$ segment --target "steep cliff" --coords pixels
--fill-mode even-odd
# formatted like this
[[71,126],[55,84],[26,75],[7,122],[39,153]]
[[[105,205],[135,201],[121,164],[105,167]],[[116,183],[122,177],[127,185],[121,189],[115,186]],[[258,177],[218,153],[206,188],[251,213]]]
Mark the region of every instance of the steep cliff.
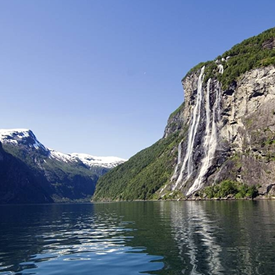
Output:
[[[144,198],[176,198],[191,197],[204,194],[201,190],[208,186],[216,186],[225,181],[234,183],[240,190],[244,186],[255,186],[261,195],[268,195],[272,196],[275,192],[275,45],[275,29],[270,29],[237,45],[214,60],[200,64],[189,71],[182,81],[185,95],[184,106],[169,118],[164,137],[157,143],[162,144],[172,136],[176,136],[170,146],[163,149],[167,153],[165,161],[171,165],[163,168],[163,173],[169,174],[160,187],[158,175],[154,178],[154,195]],[[115,170],[107,176],[102,178],[99,183],[99,190],[96,194],[95,199],[106,198],[105,193],[100,190],[114,190],[117,184],[113,177],[119,178],[130,172],[125,163],[119,170]],[[131,159],[132,171],[135,171],[135,163],[141,161],[138,154]],[[138,183],[143,169],[133,174]],[[148,174],[152,175],[149,166],[153,163],[149,162],[146,166]],[[108,196],[113,199],[125,199],[124,197]],[[146,187],[146,178],[143,183]]]
[[180,190],[188,197],[208,185],[216,184],[228,179],[249,185],[258,185],[260,193],[267,193],[275,182],[275,85],[275,66],[270,66],[251,70],[240,76],[228,90],[223,90],[219,80],[209,78],[207,82],[203,82],[204,66],[198,73],[193,73],[185,78],[183,82],[185,89],[186,107],[183,112],[186,121],[189,126],[188,137],[185,142],[181,143],[178,160],[171,181],[166,188],[166,192]]

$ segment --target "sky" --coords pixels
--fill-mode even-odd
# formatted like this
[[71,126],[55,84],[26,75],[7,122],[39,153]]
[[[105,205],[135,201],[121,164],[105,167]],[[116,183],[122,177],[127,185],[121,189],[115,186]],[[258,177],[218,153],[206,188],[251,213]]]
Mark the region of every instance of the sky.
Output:
[[30,128],[44,145],[64,153],[85,153],[97,156],[116,156],[128,159],[141,150],[151,145],[161,138],[169,115],[183,102],[185,95],[180,81],[190,69],[200,62],[214,59],[237,43],[275,26],[275,0],[254,1],[240,0],[223,1],[217,0],[202,1],[195,0],[25,0],[0,0],[0,128]]

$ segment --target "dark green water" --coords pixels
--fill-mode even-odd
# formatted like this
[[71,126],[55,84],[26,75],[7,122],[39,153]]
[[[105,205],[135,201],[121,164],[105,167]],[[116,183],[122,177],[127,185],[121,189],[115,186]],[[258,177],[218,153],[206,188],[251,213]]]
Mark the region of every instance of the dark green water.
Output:
[[130,274],[248,274],[275,274],[275,201],[235,201],[231,202],[142,202],[91,204],[51,205],[18,205],[0,206],[0,274],[40,274],[44,275],[71,274],[90,274],[96,275],[113,274],[117,275]]

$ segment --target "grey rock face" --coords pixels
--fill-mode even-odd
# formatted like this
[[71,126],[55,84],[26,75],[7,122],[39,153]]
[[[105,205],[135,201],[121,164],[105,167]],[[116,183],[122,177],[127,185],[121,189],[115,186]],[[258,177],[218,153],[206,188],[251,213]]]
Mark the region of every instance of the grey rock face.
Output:
[[167,125],[165,129],[163,138],[166,138],[171,134],[179,130],[181,130],[184,124],[184,117],[183,113],[184,107],[184,102],[175,112],[171,114],[168,120]]
[[270,50],[275,48],[275,39],[273,38],[272,38],[268,40],[263,43],[262,46],[263,49],[268,49]]
[[[184,79],[183,84],[185,95],[185,106],[177,116],[181,118],[181,123],[185,124],[191,132],[192,124],[196,123],[193,144],[190,143],[190,135],[186,136],[182,141],[179,147],[181,156],[175,166],[175,171],[169,187],[164,190],[181,190],[184,194],[191,195],[203,187],[217,183],[225,179],[230,179],[251,185],[259,185],[263,194],[268,192],[268,186],[275,183],[275,69],[273,65],[265,68],[254,69],[244,74],[226,91],[221,91],[221,86],[217,79],[212,79],[207,83],[202,83],[200,108],[198,112],[194,112],[200,92],[198,85],[200,71],[189,75]],[[192,171],[186,172],[188,166],[185,162],[192,163]],[[192,150],[190,159],[186,160],[187,151]],[[172,128],[167,126],[165,136],[168,132]],[[179,169],[185,165],[185,169]]]

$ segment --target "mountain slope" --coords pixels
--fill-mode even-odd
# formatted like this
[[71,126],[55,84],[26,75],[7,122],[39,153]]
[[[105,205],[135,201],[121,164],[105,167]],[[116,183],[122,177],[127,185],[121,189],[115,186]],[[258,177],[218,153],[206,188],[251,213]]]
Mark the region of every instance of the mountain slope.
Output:
[[53,202],[52,198],[46,192],[37,181],[31,170],[29,168],[25,163],[4,151],[0,142],[0,177],[1,181],[0,188],[0,203],[37,203],[41,202],[46,203]]
[[182,129],[183,122],[183,118],[181,115],[184,105],[181,105],[169,118],[167,126],[165,130],[164,137],[150,147],[143,150],[118,167],[114,169],[99,179],[93,200],[118,200],[151,199],[155,197],[155,193],[158,189],[169,181],[174,164],[176,156],[176,151],[175,146],[183,138],[186,129]]
[[142,200],[154,198],[154,193],[169,180],[170,174],[172,170],[173,163],[173,159],[175,156],[175,152],[173,149],[175,145],[179,140],[179,132],[178,132],[168,138],[160,140],[150,147],[141,151],[124,164],[114,169],[104,176],[104,179],[99,179],[94,198],[94,200],[131,200],[138,199]]
[[[3,150],[18,160],[17,163],[23,163],[32,179],[43,191],[49,197],[51,201],[60,202],[76,200],[90,200],[90,197],[93,195],[98,178],[120,163],[124,162],[124,160],[113,157],[106,158],[96,157],[84,154],[64,154],[46,147],[38,141],[32,131],[25,129],[9,129],[11,130],[0,129],[0,140],[3,146]],[[14,172],[10,168],[10,173],[14,173],[14,177],[18,178],[18,185],[25,181],[25,176],[21,174],[17,176],[17,171],[14,167]],[[0,176],[0,182],[3,188],[3,182]],[[21,202],[26,202],[23,198]]]
[[[257,36],[245,40],[214,60],[199,64],[189,71],[182,81],[185,93],[185,105],[170,116],[164,136],[158,143],[145,150],[146,155],[150,155],[160,147],[163,154],[159,155],[145,163],[145,167],[140,167],[140,163],[144,163],[143,159],[144,151],[139,153],[117,169],[100,179],[94,198],[98,200],[111,199],[185,198],[199,195],[206,196],[203,190],[208,186],[218,185],[224,182],[229,182],[228,186],[256,186],[261,195],[275,194],[275,52],[275,27]],[[161,173],[154,175],[154,163],[160,161],[166,164]],[[153,193],[148,196],[140,196],[140,187],[146,190],[148,182]],[[125,174],[130,174],[135,180],[120,186],[121,178],[125,178]],[[158,177],[166,174],[165,180],[160,181]],[[124,197],[124,190],[130,193]],[[150,175],[150,182],[145,179]],[[140,186],[141,181],[145,187]],[[122,192],[116,192],[120,188]],[[170,137],[173,141],[169,142]],[[176,138],[172,138],[175,134]]]

